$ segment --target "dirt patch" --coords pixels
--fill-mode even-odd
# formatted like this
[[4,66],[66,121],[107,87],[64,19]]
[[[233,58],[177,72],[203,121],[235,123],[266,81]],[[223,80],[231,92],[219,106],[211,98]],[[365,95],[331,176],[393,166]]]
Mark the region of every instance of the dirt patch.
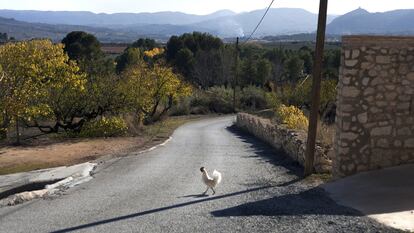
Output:
[[125,138],[89,139],[54,143],[47,145],[34,146],[16,147],[8,147],[0,149],[0,175],[12,173],[66,165],[71,165],[92,160],[105,155],[110,155],[124,153],[144,146],[147,141],[144,137],[127,137]]
[[0,147],[0,175],[22,172],[60,166],[67,166],[89,161],[105,156],[113,157],[125,155],[130,152],[141,150],[151,147],[164,141],[170,136],[177,127],[188,122],[199,119],[209,117],[207,116],[187,116],[185,117],[173,117],[159,123],[150,126],[146,126],[142,131],[142,135],[131,137],[103,138],[85,139],[76,139],[60,138],[43,136],[26,142],[21,146],[17,147],[11,146],[4,146]]

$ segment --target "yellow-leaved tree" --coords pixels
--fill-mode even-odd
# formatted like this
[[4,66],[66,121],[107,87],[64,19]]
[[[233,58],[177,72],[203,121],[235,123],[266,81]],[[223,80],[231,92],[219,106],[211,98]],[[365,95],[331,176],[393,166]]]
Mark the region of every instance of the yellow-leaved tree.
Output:
[[151,50],[144,51],[144,55],[151,58],[154,58],[156,56],[161,55],[166,51],[162,48],[155,48]]
[[123,74],[123,77],[120,84],[120,91],[123,95],[125,100],[125,106],[136,114],[140,123],[145,119],[146,121],[151,122],[158,119],[167,113],[177,99],[181,97],[190,95],[192,90],[190,85],[184,82],[181,77],[173,72],[172,68],[157,63],[152,66],[149,66],[143,62],[139,62],[139,63],[129,67]]
[[70,61],[63,49],[63,44],[54,44],[49,40],[33,40],[14,43],[10,43],[0,46],[0,65],[2,68],[2,74],[0,84],[1,99],[3,111],[7,115],[12,117],[16,125],[17,137],[17,143],[19,143],[19,120],[32,120],[40,116],[46,118],[51,115],[51,108],[49,101],[52,93],[64,89],[76,89],[80,91],[83,89],[85,76],[79,73],[79,68],[74,62]]
[[[0,139],[3,139],[7,137],[7,130],[10,120],[6,112],[5,107],[4,97],[5,95],[5,90],[1,89],[1,85],[0,88]],[[1,65],[0,67],[0,83],[1,83],[5,76],[3,72]]]

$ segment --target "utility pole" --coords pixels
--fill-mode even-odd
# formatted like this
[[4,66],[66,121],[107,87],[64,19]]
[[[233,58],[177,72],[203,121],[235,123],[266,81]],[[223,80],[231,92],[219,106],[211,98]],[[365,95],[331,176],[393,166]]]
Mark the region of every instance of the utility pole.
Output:
[[237,37],[236,42],[235,62],[234,78],[233,89],[233,111],[236,112],[236,89],[238,82],[238,70],[239,46],[239,37]]
[[324,50],[325,38],[326,25],[327,13],[328,0],[320,0],[320,6],[319,10],[318,23],[315,53],[315,61],[313,70],[312,99],[307,140],[306,154],[304,170],[304,175],[307,176],[313,173],[313,169],[316,139],[317,131],[318,113],[320,102],[320,91],[322,71],[323,54]]

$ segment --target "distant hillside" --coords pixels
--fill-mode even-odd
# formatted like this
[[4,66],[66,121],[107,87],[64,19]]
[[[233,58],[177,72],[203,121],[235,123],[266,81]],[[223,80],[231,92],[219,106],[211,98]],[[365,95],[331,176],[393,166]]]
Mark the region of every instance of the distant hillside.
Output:
[[208,15],[199,15],[187,14],[179,12],[168,12],[146,13],[117,13],[113,14],[99,13],[100,14],[84,11],[43,11],[21,10],[0,10],[0,17],[11,18],[21,21],[36,23],[59,24],[93,26],[99,26],[104,27],[120,25],[149,24],[170,24],[174,25],[191,24],[200,22],[220,17],[235,15],[233,11],[226,10],[219,11]]
[[36,23],[29,23],[0,17],[0,32],[6,33],[10,36],[20,40],[36,38],[49,38],[55,41],[59,41],[71,31],[85,31],[93,34],[97,36],[101,41],[106,42],[130,42],[135,40],[140,36],[139,34],[126,31],[117,31],[105,28],[89,27],[85,26],[67,25],[56,25]]
[[[317,20],[317,15],[302,9],[294,8],[274,8],[269,10],[268,14],[263,22],[260,26],[255,35],[259,37],[261,36],[276,35],[302,33],[309,33],[316,30]],[[194,24],[195,26],[207,29],[222,37],[246,36],[252,32],[257,23],[266,11],[264,9],[223,17],[222,17]],[[328,22],[332,21],[335,16],[328,16]]]
[[353,34],[389,34],[414,35],[414,10],[398,10],[381,13],[372,13],[360,8],[335,19],[328,25],[327,32],[331,34],[338,34],[342,35]]
[[[16,20],[34,23],[39,23],[67,25],[77,25],[109,28],[113,30],[131,32],[141,34],[159,36],[168,36],[176,34],[181,34],[185,32],[198,31],[208,32],[221,37],[229,37],[242,36],[250,33],[263,15],[264,10],[259,10],[237,14],[228,10],[223,10],[207,15],[194,15],[177,12],[137,13],[97,14],[91,12],[37,11],[0,10],[0,17],[11,18]],[[270,10],[268,14],[257,32],[257,36],[275,35],[312,32],[316,30],[317,15],[301,9],[293,8],[275,8]],[[329,16],[328,21],[332,20],[334,16]]]
[[[18,40],[36,38],[49,38],[59,42],[69,31],[80,30],[94,34],[103,42],[129,43],[141,37],[151,37],[165,42],[171,36],[195,31],[206,32],[224,38],[244,37],[250,34],[264,13],[264,9],[237,14],[227,10],[223,10],[207,15],[194,15],[176,12],[140,13],[97,14],[89,12],[68,12],[0,10],[0,31],[14,37]],[[339,40],[341,34],[393,34],[414,35],[414,10],[400,10],[381,13],[370,13],[362,9],[358,9],[340,17],[328,16],[327,34],[332,36],[327,40],[334,41]],[[304,40],[313,40],[317,22],[317,15],[302,9],[294,8],[272,8],[268,13],[265,19],[257,31],[255,37],[269,37],[271,41]],[[277,37],[283,35],[291,36],[286,38]]]

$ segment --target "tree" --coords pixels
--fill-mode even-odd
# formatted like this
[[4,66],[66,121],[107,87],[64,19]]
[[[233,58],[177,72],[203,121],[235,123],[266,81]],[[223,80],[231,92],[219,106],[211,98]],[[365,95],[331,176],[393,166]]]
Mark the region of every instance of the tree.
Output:
[[[199,84],[197,79],[194,75],[194,67],[196,58],[203,58],[197,54],[199,53],[203,53],[210,56],[210,52],[216,51],[217,52],[224,46],[223,42],[218,38],[206,33],[195,32],[191,33],[186,33],[178,37],[176,36],[171,37],[167,44],[166,58],[169,63],[189,81],[195,84]],[[202,63],[204,61],[198,61]]]
[[128,67],[122,75],[123,77],[119,89],[120,93],[123,93],[126,108],[131,111],[135,112],[138,118],[138,122],[142,123],[144,119],[148,122],[151,122],[160,118],[170,109],[175,101],[180,97],[189,95],[191,91],[190,86],[181,80],[179,76],[174,73],[171,68],[165,66],[160,64],[155,64],[151,67],[143,62]]
[[53,126],[41,125],[49,132],[56,132],[60,129],[68,131],[80,132],[85,123],[95,119],[96,117],[104,115],[105,113],[118,114],[122,106],[120,93],[117,92],[117,87],[119,82],[119,78],[114,71],[114,64],[109,60],[99,59],[101,60],[96,60],[96,69],[91,73],[86,75],[84,87],[82,91],[70,88],[60,89],[50,93],[48,96],[48,100],[51,104],[53,112],[53,118],[55,123]]
[[328,79],[338,80],[340,61],[341,52],[338,48],[334,50],[327,50],[324,55],[323,72],[323,76]]
[[166,58],[168,62],[173,63],[176,57],[176,55],[183,47],[184,49],[184,44],[182,40],[182,39],[177,36],[172,36],[167,43],[166,49],[167,48],[166,54]]
[[186,48],[182,48],[184,49],[179,50],[176,56],[175,63],[176,66],[178,71],[188,80],[194,83],[193,76],[194,65],[195,59],[194,61],[194,56],[190,49]]
[[303,73],[304,64],[303,62],[298,56],[294,55],[285,60],[284,69],[289,82],[294,83],[295,83],[302,77]]
[[64,48],[68,55],[71,60],[76,60],[82,70],[86,72],[90,73],[90,69],[92,69],[95,64],[94,63],[95,60],[102,59],[103,54],[100,43],[97,38],[93,35],[85,32],[79,31],[73,31],[68,34],[63,38],[62,42],[65,46]]
[[[5,101],[4,103],[5,98],[6,90],[3,90],[3,85],[0,85],[0,140],[6,138],[7,136],[7,130],[9,126],[10,122],[10,119],[6,111],[5,106]],[[0,67],[0,84],[2,83],[4,78],[5,78],[5,75],[1,66]]]
[[221,79],[217,85],[222,85],[227,86],[231,85],[233,87],[238,84],[236,82],[236,73],[239,68],[239,64],[238,63],[236,68],[236,55],[237,55],[235,46],[233,45],[227,45],[222,47],[219,51],[220,57]]
[[116,70],[118,74],[124,71],[128,66],[137,64],[142,60],[142,56],[141,52],[138,48],[134,48],[130,47],[132,48],[127,48],[122,54],[115,59],[116,63]]
[[147,38],[143,39],[144,38],[141,38],[139,39],[133,43],[133,44],[129,47],[138,48],[144,51],[151,50],[152,50],[158,46],[155,40]]
[[247,58],[242,62],[241,73],[241,79],[242,77],[241,84],[242,86],[253,85],[257,84],[256,83],[255,80],[257,75],[257,71],[256,62],[253,58]]
[[194,60],[194,82],[203,88],[207,88],[216,85],[221,85],[222,83],[221,78],[222,80],[222,70],[221,65],[222,67],[221,57],[219,51],[214,50],[212,51],[206,51],[201,50],[197,54]]
[[0,42],[7,42],[9,40],[8,35],[7,33],[0,33]]
[[266,53],[262,56],[267,59],[271,62],[272,67],[271,76],[272,74],[272,79],[277,82],[281,82],[282,80],[282,76],[284,72],[284,62],[286,58],[286,54],[285,54],[284,50],[279,48],[280,49],[273,49],[269,51],[265,52]]
[[83,90],[84,80],[85,76],[79,73],[79,69],[75,62],[69,61],[69,57],[65,54],[62,44],[54,44],[48,40],[32,40],[34,41],[11,43],[7,44],[0,47],[0,65],[3,69],[3,74],[0,80],[1,99],[3,111],[14,118],[17,134],[17,143],[19,143],[19,126],[18,124],[20,120],[33,120],[38,117],[48,117],[51,113],[51,107],[46,99],[50,92],[61,89],[72,88],[78,90]]
[[64,48],[68,55],[70,59],[76,61],[78,65],[81,69],[81,71],[85,72],[89,75],[95,76],[103,72],[107,72],[114,69],[114,62],[112,58],[106,58],[101,48],[100,42],[98,40],[94,35],[90,34],[80,31],[75,31],[68,34],[62,41],[65,46]]
[[266,59],[260,59],[257,64],[256,79],[256,84],[262,86],[265,84],[265,83],[269,78],[271,71],[271,66],[270,62]]
[[313,57],[312,52],[306,45],[299,50],[299,55],[302,60],[303,60],[304,66],[304,72],[307,74],[312,74],[313,64]]

